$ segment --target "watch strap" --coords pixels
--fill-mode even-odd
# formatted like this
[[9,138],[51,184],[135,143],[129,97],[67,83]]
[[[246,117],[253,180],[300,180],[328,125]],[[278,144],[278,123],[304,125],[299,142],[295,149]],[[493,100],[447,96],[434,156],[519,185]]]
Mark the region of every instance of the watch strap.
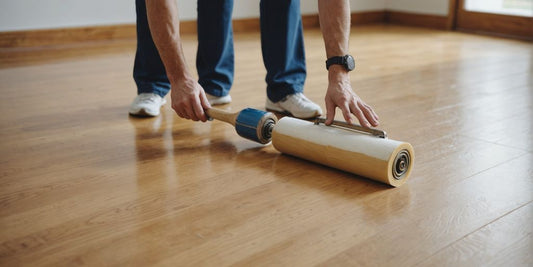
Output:
[[333,56],[335,57],[331,57],[326,60],[326,67],[329,71],[329,67],[332,65],[336,65],[334,64],[341,65],[345,65],[345,60],[344,56]]

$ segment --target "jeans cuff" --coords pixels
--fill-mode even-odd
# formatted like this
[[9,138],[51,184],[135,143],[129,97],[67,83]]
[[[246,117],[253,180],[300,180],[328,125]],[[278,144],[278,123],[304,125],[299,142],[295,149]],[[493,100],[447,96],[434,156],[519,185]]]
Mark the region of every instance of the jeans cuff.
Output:
[[291,95],[297,93],[302,93],[303,91],[303,85],[286,85],[278,86],[280,85],[276,86],[267,86],[267,96],[271,101],[275,103],[280,101],[286,97],[286,96]]
[[151,83],[137,83],[137,92],[138,94],[145,93],[153,93],[157,94],[163,98],[167,95],[170,90],[170,85],[157,84]]

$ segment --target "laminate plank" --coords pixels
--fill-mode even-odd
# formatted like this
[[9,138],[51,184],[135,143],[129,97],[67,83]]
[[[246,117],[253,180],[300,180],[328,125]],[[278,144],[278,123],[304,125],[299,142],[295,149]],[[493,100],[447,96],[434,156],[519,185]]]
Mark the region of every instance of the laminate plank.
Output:
[[[518,265],[531,262],[529,228],[515,229],[513,223],[525,223],[529,220],[532,200],[531,93],[533,85],[530,60],[533,56],[530,43],[441,31],[385,25],[354,27],[350,43],[359,65],[351,78],[357,93],[376,109],[381,118],[381,128],[387,131],[392,139],[411,142],[415,149],[415,164],[410,180],[402,187],[394,189],[361,177],[279,153],[271,146],[262,146],[240,137],[230,125],[217,121],[198,123],[178,118],[168,103],[157,118],[134,118],[127,115],[128,106],[135,96],[135,86],[131,77],[135,43],[128,41],[35,49],[0,50],[0,128],[0,266],[150,265],[168,266],[251,265],[301,266],[318,265],[407,266],[441,263],[440,258],[450,255],[449,264],[470,254],[474,263],[488,252],[500,249],[486,265]],[[259,33],[239,33],[235,35],[236,61],[235,82],[231,92],[233,103],[222,107],[234,111],[247,107],[264,109],[266,72],[261,59]],[[306,95],[322,106],[327,80],[324,64],[325,51],[319,29],[305,29],[308,72]],[[185,35],[184,49],[188,62],[194,62],[196,45],[194,36]],[[491,241],[494,246],[479,246],[478,240]]]
[[[291,201],[302,201],[301,196],[315,203],[320,201],[320,189],[310,195],[306,192],[300,192],[300,197],[294,200],[285,200],[283,196],[291,196],[301,188],[303,184],[284,182],[280,184],[270,183],[224,197],[220,197],[220,194],[226,194],[220,186],[216,192],[208,192],[219,199],[207,199],[197,198],[199,202],[190,207],[179,207],[175,209],[167,205],[161,205],[156,202],[141,203],[134,201],[139,207],[110,208],[109,211],[95,217],[91,216],[88,223],[83,218],[79,220],[79,227],[70,227],[78,225],[72,222],[37,233],[45,237],[32,239],[46,239],[47,235],[61,237],[60,232],[82,231],[86,228],[96,227],[93,222],[98,222],[98,237],[92,231],[77,232],[72,235],[85,240],[82,244],[72,238],[62,238],[62,240],[53,240],[51,248],[44,250],[45,255],[53,252],[68,255],[64,248],[71,248],[75,243],[84,247],[88,244],[103,244],[103,239],[107,239],[117,234],[116,225],[120,224],[122,230],[117,232],[121,237],[119,246],[115,240],[115,246],[121,248],[123,244],[135,242],[130,238],[148,240],[142,241],[153,243],[154,247],[165,246],[165,242],[158,242],[159,237],[168,236],[164,239],[183,250],[194,247],[198,243],[212,236],[217,236],[223,234],[223,229],[239,226],[244,223],[262,222],[262,218],[252,218],[260,213],[274,221],[279,216],[285,217],[285,213],[281,211],[277,212],[268,208],[277,204],[287,208],[301,210],[302,206],[296,205]],[[301,181],[306,188],[321,188],[334,182],[353,183],[360,183],[360,181],[347,179],[324,179],[320,175],[320,168],[313,168],[309,171],[318,176],[311,180]],[[167,213],[161,220],[152,221],[158,217],[153,214],[146,214],[144,228],[152,230],[142,230],[135,227],[139,219],[138,214],[140,210]],[[42,263],[43,251],[31,252],[33,251],[25,251],[26,258],[32,258],[36,253],[36,258]],[[294,174],[286,171],[274,171],[283,179],[294,179]],[[181,202],[183,198],[183,192],[169,193],[167,197],[178,196],[176,200]],[[87,262],[93,254],[85,251],[84,261]],[[162,253],[174,253],[172,249],[156,249]],[[246,171],[238,181],[252,177]],[[95,253],[99,259],[107,249],[99,250]],[[130,222],[133,228],[126,233],[122,233]],[[275,193],[278,197],[278,201],[273,202],[271,196]],[[342,187],[330,187],[336,194]],[[200,189],[205,190],[201,183],[193,185]],[[131,231],[145,233],[141,235],[131,235]],[[175,234],[170,234],[166,229],[174,228]],[[114,252],[108,255],[113,258],[117,249],[113,249]],[[304,212],[303,216],[309,216],[310,210]],[[246,227],[244,228],[255,232],[257,229]],[[277,214],[275,218],[271,216],[272,211]],[[187,192],[190,188],[183,188]],[[101,246],[87,246],[96,248]],[[92,240],[97,237],[102,239]],[[59,243],[61,246],[52,245]],[[234,179],[227,176],[226,179]],[[383,186],[377,184],[378,188]]]
[[[499,217],[500,212],[522,206],[531,201],[532,180],[524,178],[531,174],[531,154],[494,168],[448,188],[436,187],[423,193],[412,191],[408,188],[392,192],[392,196],[377,188],[356,186],[362,181],[345,179],[341,177],[325,179],[313,168],[311,177],[305,174],[296,179],[287,177],[291,180],[281,184],[274,182],[224,198],[176,211],[131,233],[121,233],[117,241],[110,232],[107,237],[108,245],[100,240],[89,240],[77,248],[86,252],[69,256],[69,250],[60,252],[67,258],[60,257],[50,265],[78,260],[88,264],[97,264],[102,260],[121,265],[133,263],[129,257],[123,262],[114,255],[119,251],[136,255],[148,253],[156,258],[166,259],[158,264],[167,265],[178,262],[189,265],[224,263],[230,264],[242,257],[242,264],[253,262],[257,264],[305,265],[319,262],[322,258],[347,244],[359,244],[350,249],[349,262],[335,260],[324,264],[396,265],[411,265],[443,244],[464,236],[465,232],[472,231]],[[110,225],[120,214],[111,213],[109,217],[100,218]],[[376,199],[382,199],[385,195],[389,195],[387,209]],[[449,199],[434,198],[434,193],[443,191]],[[149,264],[153,257],[137,263],[140,258],[134,257],[136,263]],[[305,183],[311,192],[300,191],[301,183]],[[141,247],[130,247],[137,240],[146,245]],[[313,255],[319,251],[327,252],[310,258],[304,255]],[[217,218],[219,209],[223,209],[225,216]],[[274,200],[270,197],[274,192],[280,197]],[[382,249],[388,252],[386,258],[382,253]],[[500,179],[504,173],[509,179]],[[273,261],[270,255],[277,255]],[[370,188],[374,193],[366,192]],[[84,250],[86,245],[90,251]]]
[[[377,235],[339,254],[324,262],[323,266],[350,266],[354,265],[365,266],[410,266],[418,264],[462,238],[518,208],[531,203],[532,198],[531,191],[533,184],[531,177],[533,170],[531,165],[532,155],[528,154],[477,174],[462,182],[448,187],[435,187],[431,190],[426,190],[422,193],[418,191],[416,195],[411,194],[411,204],[409,210],[413,216],[394,218],[387,222],[388,227],[384,227]],[[447,196],[443,198],[435,198],[434,194],[438,191]],[[528,254],[518,254],[524,257],[516,261],[529,259]],[[421,211],[425,209],[432,210],[431,214]],[[414,213],[427,215],[419,217]],[[455,266],[472,266],[467,264]]]
[[530,254],[533,242],[532,238],[533,226],[531,223],[533,220],[533,203],[530,202],[522,207],[466,236],[424,261],[419,265],[426,266],[500,266],[509,259],[517,259],[512,262],[512,266],[530,266],[533,262],[533,256]]

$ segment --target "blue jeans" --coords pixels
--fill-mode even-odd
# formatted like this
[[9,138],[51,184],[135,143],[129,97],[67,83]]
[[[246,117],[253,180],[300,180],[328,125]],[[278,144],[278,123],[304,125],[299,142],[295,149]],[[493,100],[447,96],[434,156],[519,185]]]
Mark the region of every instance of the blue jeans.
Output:
[[[272,102],[277,102],[290,94],[302,92],[306,76],[305,53],[299,0],[261,0],[260,7],[261,42],[263,60],[267,73],[265,80],[267,84],[267,96]],[[233,36],[231,18],[233,7],[233,0],[198,0],[198,46],[196,62],[199,82],[207,93],[216,96],[224,96],[228,94],[232,85],[234,76],[234,59]],[[162,62],[151,37],[146,14],[145,0],[136,0],[137,26],[137,49],[135,58],[133,76],[138,88],[138,93],[156,93],[163,97],[170,91],[170,85]]]

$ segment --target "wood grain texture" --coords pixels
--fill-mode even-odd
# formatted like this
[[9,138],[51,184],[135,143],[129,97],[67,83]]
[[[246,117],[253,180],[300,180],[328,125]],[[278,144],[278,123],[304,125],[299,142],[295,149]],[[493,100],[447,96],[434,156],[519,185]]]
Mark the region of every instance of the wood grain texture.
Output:
[[533,203],[530,203],[523,206],[498,219],[457,241],[437,253],[426,260],[422,265],[429,266],[456,266],[459,264],[463,265],[478,266],[482,265],[489,266],[499,266],[503,265],[522,266],[531,266],[533,263],[533,256],[530,254],[533,249],[533,212]]
[[[532,45],[526,42],[427,29],[382,25],[353,27],[350,45],[358,64],[351,77],[354,88],[379,114],[382,128],[395,140],[405,140],[413,145],[417,159],[409,182],[396,189],[351,174],[279,153],[271,146],[262,146],[238,136],[231,125],[218,121],[199,123],[180,119],[167,104],[158,118],[130,118],[126,112],[137,91],[131,76],[135,46],[134,40],[126,40],[3,51],[0,62],[0,128],[0,266],[228,266],[311,266],[531,266],[531,223],[533,194],[532,93]],[[259,33],[235,33],[235,82],[231,92],[233,102],[223,108],[235,112],[247,107],[264,109],[265,86]],[[305,91],[307,96],[325,108],[323,100],[327,85],[322,38],[319,29],[306,29],[305,35],[308,75]],[[196,38],[185,34],[183,48],[188,61],[193,66],[196,49]]]
[[86,27],[78,27],[53,29],[31,30],[0,32],[0,48],[23,47],[46,46],[94,41],[126,39],[136,38],[136,29],[135,24],[125,24],[123,25],[100,26]]
[[222,109],[215,108],[211,108],[206,110],[206,113],[208,117],[222,121],[226,122],[232,125],[233,126],[235,126],[237,119],[239,115],[239,111],[235,112],[229,112]]

